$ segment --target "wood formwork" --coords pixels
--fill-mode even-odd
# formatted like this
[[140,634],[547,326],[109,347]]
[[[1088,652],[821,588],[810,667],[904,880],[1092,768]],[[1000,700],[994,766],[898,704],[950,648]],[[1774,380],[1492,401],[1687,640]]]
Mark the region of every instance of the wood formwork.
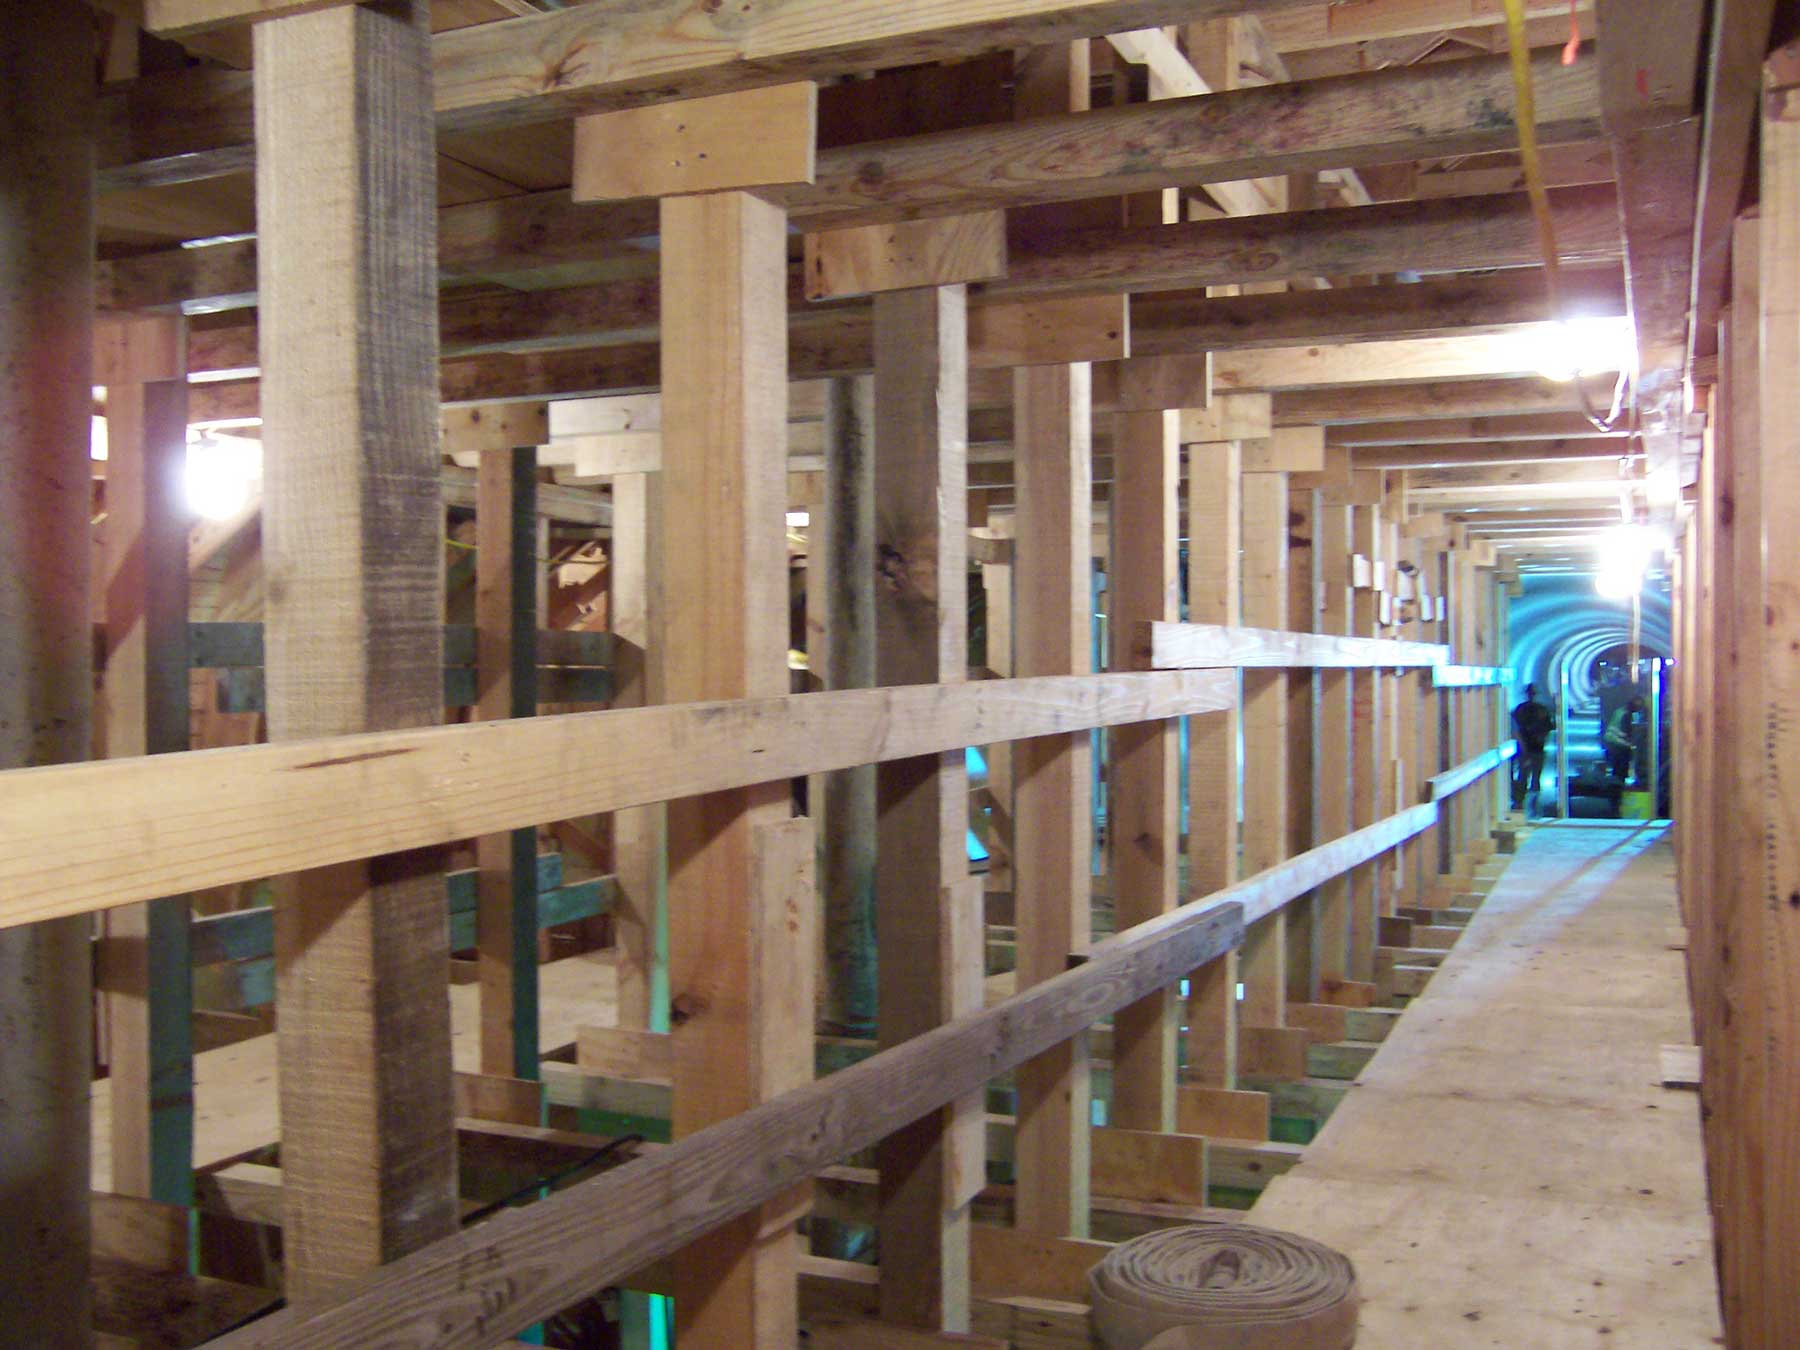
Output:
[[[497,1343],[616,1286],[626,1345],[648,1345],[649,1295],[673,1295],[677,1335],[701,1345],[1018,1343],[1022,1298],[1081,1302],[1080,1272],[1154,1205],[1197,1206],[1292,1160],[1269,1122],[1318,1099],[1317,1064],[1352,1073],[1377,1002],[1405,1000],[1491,840],[1509,761],[1502,563],[1483,509],[1528,508],[1527,559],[1602,529],[1612,503],[1675,524],[1684,463],[1701,483],[1682,558],[1682,870],[1733,1343],[1784,1344],[1778,1151],[1783,1061],[1720,1015],[1725,1001],[1776,1037],[1792,971],[1761,874],[1697,893],[1750,846],[1783,876],[1781,765],[1752,753],[1784,707],[1780,633],[1750,621],[1784,592],[1780,558],[1749,547],[1780,516],[1792,245],[1786,63],[1770,66],[1761,250],[1742,226],[1705,458],[1680,393],[1712,346],[1687,321],[1715,303],[1750,123],[1740,107],[1769,7],[1721,2],[1711,67],[1697,69],[1695,0],[1575,7],[1601,47],[1561,61],[1567,8],[1531,4],[1530,71],[1568,306],[1636,325],[1633,431],[1594,427],[1571,389],[1542,378],[1546,282],[1498,14],[1485,0],[1012,0],[554,7],[531,0],[94,0],[67,29],[0,23],[6,95],[0,260],[0,423],[58,473],[8,452],[0,648],[0,938],[7,1025],[40,1031],[0,1053],[0,1155],[50,1240],[9,1265],[34,1343],[113,1333],[124,1285],[214,1306],[226,1344]],[[278,1047],[280,1130],[194,1169],[195,1055],[257,1033]],[[187,533],[174,479],[184,429],[264,462],[233,518]],[[82,1205],[86,1033],[90,965],[100,989],[111,1195]],[[544,972],[570,952],[609,966],[611,1017],[547,1039]],[[603,1146],[617,1166],[458,1231],[458,1211],[479,1205]],[[476,1072],[453,1073],[449,983],[471,989]],[[105,416],[111,457],[84,476],[77,445],[89,409]],[[85,87],[89,55],[100,81],[92,122],[39,76]],[[103,735],[86,726],[95,652]],[[1079,1344],[1083,1318],[1037,1311]],[[23,977],[55,966],[58,1003]]]

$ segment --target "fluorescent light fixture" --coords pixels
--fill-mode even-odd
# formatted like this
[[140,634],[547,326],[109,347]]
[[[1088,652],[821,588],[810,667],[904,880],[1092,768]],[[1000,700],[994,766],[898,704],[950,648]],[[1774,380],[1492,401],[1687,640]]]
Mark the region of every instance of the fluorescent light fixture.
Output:
[[1650,528],[1640,524],[1622,524],[1608,531],[1599,542],[1600,558],[1595,580],[1596,593],[1608,600],[1626,600],[1639,593],[1652,560],[1657,552],[1667,550],[1667,542]]
[[800,529],[810,527],[810,512],[803,510],[797,511],[787,511],[786,516],[786,524],[788,529]]

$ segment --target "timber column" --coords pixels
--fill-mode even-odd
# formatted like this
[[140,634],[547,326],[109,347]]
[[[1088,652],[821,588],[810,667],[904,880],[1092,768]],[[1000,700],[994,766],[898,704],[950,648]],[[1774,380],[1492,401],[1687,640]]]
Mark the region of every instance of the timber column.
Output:
[[[94,28],[87,7],[0,0],[0,769],[77,760],[89,756],[92,690],[89,561],[93,180]],[[0,1273],[6,1339],[23,1346],[86,1346],[90,1340],[88,1276],[89,1068],[91,1053],[89,919],[81,916],[0,931],[0,1190],[11,1240]]]
[[[346,6],[269,21],[254,29],[261,357],[265,455],[264,532],[268,706],[272,741],[429,725],[442,720],[442,533],[437,366],[435,193],[427,5]],[[332,866],[284,880],[275,905],[286,1297],[299,1306],[328,1295],[373,1268],[456,1231],[456,1187],[442,863],[430,852]]]
[[[573,195],[578,202],[660,196],[664,498],[655,568],[662,582],[649,649],[665,700],[677,703],[781,696],[788,691],[786,526],[787,386],[786,213],[746,189],[811,181],[816,130],[816,87],[802,83],[586,117],[577,123]],[[788,784],[776,781],[669,802],[667,812],[670,1013],[674,1054],[672,1134],[683,1138],[812,1078],[815,903],[811,823],[792,815]],[[798,1338],[794,1223],[809,1201],[803,1187],[714,1229],[675,1258],[675,1309],[681,1344],[791,1348]]]

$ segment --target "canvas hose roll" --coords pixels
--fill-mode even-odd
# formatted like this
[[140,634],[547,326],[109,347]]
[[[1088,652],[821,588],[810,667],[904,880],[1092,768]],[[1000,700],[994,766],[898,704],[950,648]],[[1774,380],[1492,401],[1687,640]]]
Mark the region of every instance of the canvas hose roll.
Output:
[[1089,1274],[1093,1326],[1098,1342],[1109,1350],[1347,1350],[1355,1343],[1359,1300],[1354,1269],[1347,1257],[1308,1237],[1222,1220],[1157,1231],[1118,1245]]

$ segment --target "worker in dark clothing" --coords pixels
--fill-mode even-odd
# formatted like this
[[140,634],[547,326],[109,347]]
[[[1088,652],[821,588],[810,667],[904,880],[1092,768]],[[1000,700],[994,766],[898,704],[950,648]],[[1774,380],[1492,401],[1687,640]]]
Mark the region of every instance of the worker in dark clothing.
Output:
[[1644,712],[1645,704],[1643,697],[1635,697],[1616,708],[1606,721],[1602,739],[1609,775],[1620,782],[1631,778],[1636,724]]
[[1547,741],[1555,726],[1555,717],[1545,705],[1537,701],[1535,685],[1527,685],[1525,699],[1512,710],[1512,722],[1518,746],[1513,768],[1512,785],[1512,806],[1514,810],[1522,809],[1529,797],[1534,815],[1545,759]]

